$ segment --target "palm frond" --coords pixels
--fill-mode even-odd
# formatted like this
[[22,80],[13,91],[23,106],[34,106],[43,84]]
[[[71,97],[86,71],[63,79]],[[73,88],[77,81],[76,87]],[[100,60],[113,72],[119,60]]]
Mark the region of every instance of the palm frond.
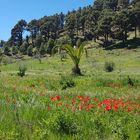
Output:
[[63,45],[62,48],[66,50],[68,54],[71,58],[73,61],[75,65],[79,64],[80,60],[81,57],[84,49],[84,45],[82,45],[78,48],[74,48],[70,45]]

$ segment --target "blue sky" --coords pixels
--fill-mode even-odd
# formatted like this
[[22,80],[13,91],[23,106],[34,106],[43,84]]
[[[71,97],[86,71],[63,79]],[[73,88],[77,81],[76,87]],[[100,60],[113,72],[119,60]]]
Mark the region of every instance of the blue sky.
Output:
[[0,36],[0,40],[6,40],[10,37],[11,31],[11,30],[16,23],[21,19],[25,19],[28,22],[33,19],[38,19],[46,15],[51,15],[53,14],[62,12],[67,13],[68,10],[78,9],[80,7],[86,6],[92,4],[93,4],[93,0],[0,0]]

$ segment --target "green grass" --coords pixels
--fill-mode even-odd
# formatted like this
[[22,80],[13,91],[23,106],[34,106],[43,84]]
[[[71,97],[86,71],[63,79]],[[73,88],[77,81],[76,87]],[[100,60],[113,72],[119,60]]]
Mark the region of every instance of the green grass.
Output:
[[[45,139],[54,140],[86,140],[84,139],[91,140],[101,139],[112,140],[124,140],[128,139],[133,140],[140,140],[140,109],[134,110],[131,112],[126,111],[127,107],[116,112],[113,110],[107,111],[103,108],[100,109],[96,108],[89,111],[85,109],[81,110],[68,109],[64,106],[67,104],[72,105],[71,101],[80,95],[85,97],[90,96],[90,98],[97,98],[100,102],[106,99],[117,99],[124,98],[124,102],[131,101],[139,105],[140,103],[140,48],[128,50],[129,49],[117,49],[109,51],[99,48],[88,49],[88,58],[86,58],[84,54],[81,60],[80,67],[84,76],[75,77],[71,75],[71,71],[73,64],[69,57],[65,61],[61,61],[59,54],[53,57],[43,58],[41,65],[38,60],[32,59],[24,61],[18,61],[15,63],[0,66],[1,71],[0,74],[0,114],[0,139],[9,140],[15,139],[24,140],[47,140]],[[106,61],[111,61],[115,63],[115,71],[108,73],[104,71],[104,65]],[[23,63],[27,68],[26,76],[22,78],[17,75],[18,71],[18,67]],[[60,95],[60,100],[55,102],[51,101],[50,97],[54,97]],[[128,74],[134,83],[134,86],[130,86],[128,83]],[[69,86],[69,83],[74,83],[74,86]],[[76,99],[77,104],[80,103]],[[62,87],[66,86],[66,88]]]

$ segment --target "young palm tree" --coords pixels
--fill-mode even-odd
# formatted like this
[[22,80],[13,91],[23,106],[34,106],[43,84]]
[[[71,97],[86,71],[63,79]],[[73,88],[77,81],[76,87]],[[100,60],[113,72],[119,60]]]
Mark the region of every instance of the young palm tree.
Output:
[[61,48],[67,51],[68,54],[71,58],[74,64],[74,66],[72,70],[73,74],[76,75],[81,75],[81,71],[79,67],[80,60],[83,53],[84,47],[84,45],[82,45],[79,47],[74,47],[74,49],[71,45],[65,44],[67,45],[63,45]]

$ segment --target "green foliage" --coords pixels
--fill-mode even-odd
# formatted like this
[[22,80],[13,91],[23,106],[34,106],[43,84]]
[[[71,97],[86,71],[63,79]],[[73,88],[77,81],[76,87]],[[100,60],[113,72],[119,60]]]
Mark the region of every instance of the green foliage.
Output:
[[[40,48],[42,43],[47,44],[47,53],[51,54],[54,46],[60,46],[65,44],[69,44],[73,46],[80,46],[81,44],[80,40],[77,41],[78,38],[80,38],[84,41],[93,40],[93,38],[95,42],[99,40],[101,41],[100,45],[103,47],[112,44],[116,43],[118,40],[123,42],[124,47],[126,42],[129,34],[128,33],[135,30],[135,39],[137,36],[137,32],[140,26],[139,22],[140,16],[140,9],[139,11],[140,2],[136,0],[130,2],[129,0],[95,0],[93,6],[90,5],[86,7],[80,8],[76,10],[69,12],[65,15],[63,13],[57,14],[50,16],[45,16],[37,20],[35,19],[32,20],[27,24],[25,20],[21,20],[15,25],[11,31],[11,35],[10,39],[6,42],[1,42],[2,46],[8,45],[8,47],[15,46],[15,45],[20,47],[23,54],[27,54],[27,47],[24,47],[23,43],[26,41],[28,45],[31,44],[35,47],[39,49]],[[25,39],[23,36],[24,31],[30,32],[30,35]]]
[[61,80],[59,82],[62,89],[62,90],[66,90],[64,89],[75,87],[76,85],[73,79],[72,78],[72,77],[65,76],[61,76]]
[[11,35],[12,45],[16,45],[15,44],[18,46],[22,45],[23,41],[23,36],[22,36],[25,29],[27,25],[27,22],[26,21],[22,19],[23,20],[18,21],[18,22],[11,31]]
[[80,38],[79,38],[76,43],[76,46],[79,47],[81,46],[82,42]]
[[77,75],[81,75],[81,72],[79,66],[80,60],[83,53],[84,47],[83,43],[79,48],[74,48],[70,45],[66,44],[67,45],[63,45],[62,48],[62,49],[66,50],[68,54],[71,58],[75,66],[74,67],[72,70],[73,74]]
[[49,40],[47,44],[47,53],[52,54],[52,50],[54,46],[54,40],[53,39],[49,39]]
[[115,63],[113,62],[105,62],[104,68],[106,72],[110,72],[114,71]]
[[69,115],[65,115],[63,114],[59,116],[58,117],[56,121],[57,125],[55,126],[57,127],[57,131],[62,134],[72,135],[77,134],[78,130],[77,123],[76,125],[75,120]]
[[11,64],[13,62],[11,58],[7,57],[3,57],[2,59],[2,63],[5,65]]
[[108,10],[104,10],[102,15],[101,16],[99,21],[98,22],[98,31],[99,35],[103,36],[105,38],[104,41],[105,46],[107,46],[109,41],[109,37],[111,34],[111,26],[113,19],[112,14],[114,14],[112,11]]
[[123,78],[122,80],[122,84],[126,86],[133,86],[131,87],[135,86],[133,87],[138,87],[140,82],[139,80],[136,80],[136,79],[129,76],[126,77],[128,78]]
[[13,46],[12,49],[12,54],[14,55],[18,54],[18,46]]
[[132,79],[128,76],[128,85],[133,86],[134,86],[134,83]]
[[66,51],[60,50],[60,55],[61,61],[66,60],[67,56]]
[[46,44],[42,43],[39,49],[39,53],[42,55],[46,54],[47,50],[46,52],[47,49]]
[[10,49],[8,46],[5,46],[4,49],[4,54],[6,55],[10,55],[11,50]]
[[[59,82],[60,80],[60,73],[68,78],[70,77],[67,74],[71,66],[71,60],[67,58],[66,62],[59,62],[59,56],[51,57],[46,61],[43,58],[43,63],[40,65],[36,60],[32,59],[26,60],[26,65],[28,69],[29,73],[34,73],[24,78],[19,78],[15,74],[18,62],[8,65],[1,65],[1,71],[0,93],[1,107],[0,112],[1,114],[0,119],[2,120],[0,126],[0,139],[49,139],[55,140],[60,139],[90,140],[91,139],[97,140],[106,139],[120,140],[122,139],[139,140],[140,136],[140,125],[139,108],[140,100],[139,101],[140,88],[139,65],[140,65],[139,48],[131,50],[125,49],[116,49],[110,52],[107,51],[101,48],[94,48],[90,50],[88,60],[83,56],[81,63],[83,68],[87,73],[81,77],[71,77],[76,86],[73,88],[67,88],[67,90],[63,90]],[[115,99],[124,103],[119,105],[125,105],[116,112],[113,106],[111,111],[105,111],[105,105],[101,105],[105,99]],[[117,65],[115,73],[104,73],[102,67],[104,66],[105,56],[110,60],[111,60]],[[128,85],[128,81],[127,74],[134,83],[134,86]],[[96,58],[96,67],[92,68],[91,63]],[[131,107],[139,109],[138,110],[131,111]],[[54,99],[58,96],[58,100],[51,100]],[[84,105],[83,110],[79,107]],[[129,106],[125,106],[128,102]],[[22,59],[21,63],[25,62]],[[136,107],[133,102],[137,104]],[[130,106],[130,108],[126,108]]]
[[29,56],[33,56],[33,47],[34,46],[30,45],[27,50],[27,55]]
[[19,68],[18,72],[18,76],[22,77],[25,76],[26,70],[27,72],[27,67],[24,65],[20,65]]
[[65,44],[71,44],[72,42],[71,43],[71,38],[67,35],[65,35],[65,36],[58,39],[56,43],[56,45],[61,46]]
[[127,42],[128,34],[129,30],[133,27],[131,25],[129,11],[127,10],[123,10],[121,11],[116,14],[112,24],[113,24],[112,30],[114,31],[114,37],[117,39],[122,40],[122,41],[124,44],[126,40]]
[[28,44],[25,40],[20,47],[19,49],[22,54],[26,55],[27,54]]

